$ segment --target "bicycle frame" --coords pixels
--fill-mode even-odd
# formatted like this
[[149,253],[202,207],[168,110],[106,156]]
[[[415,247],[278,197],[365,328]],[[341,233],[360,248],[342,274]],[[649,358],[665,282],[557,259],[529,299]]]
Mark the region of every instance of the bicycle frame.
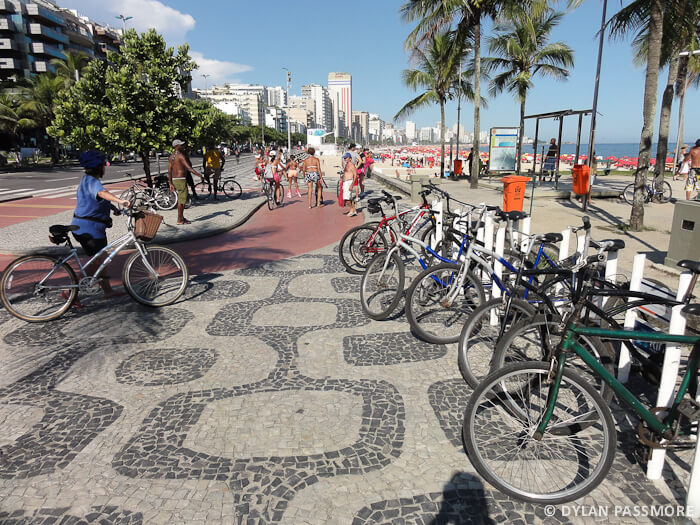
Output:
[[[700,336],[686,336],[623,330],[610,330],[573,325],[568,328],[561,349],[555,357],[557,366],[553,384],[548,396],[547,407],[536,427],[535,438],[540,440],[544,433],[554,410],[568,352],[573,352],[583,360],[593,372],[604,380],[623,401],[639,415],[655,433],[666,439],[672,438],[671,427],[678,418],[680,404],[688,389],[692,378],[697,375],[700,358]],[[593,356],[574,339],[575,335],[585,335],[617,340],[639,340],[653,342],[667,342],[694,345],[680,386],[666,416],[661,421],[648,409]]]
[[459,259],[464,248],[465,248],[467,236],[465,234],[456,260],[446,259],[433,250],[430,245],[414,237],[402,233],[401,237],[393,247],[389,251],[380,276],[381,279],[388,265],[390,259],[393,254],[402,249],[406,250],[416,258],[423,269],[427,269],[428,266],[421,256],[418,251],[413,248],[412,243],[416,243],[433,256],[446,263],[456,263]]

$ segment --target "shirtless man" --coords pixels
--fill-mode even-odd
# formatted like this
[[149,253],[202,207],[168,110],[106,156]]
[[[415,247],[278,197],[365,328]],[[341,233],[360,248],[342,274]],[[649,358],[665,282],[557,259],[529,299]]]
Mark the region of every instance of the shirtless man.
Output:
[[352,188],[358,179],[358,175],[356,166],[353,162],[351,152],[346,152],[343,157],[343,161],[345,162],[343,176],[343,198],[346,206],[349,206],[349,210],[348,217],[356,216],[357,212],[355,206],[355,201],[352,196]]
[[686,200],[690,200],[690,197],[693,190],[700,192],[700,139],[697,139],[694,145],[684,157],[683,162],[690,161],[690,167],[689,172],[686,176],[686,183],[685,187],[686,195]]
[[178,225],[190,224],[190,221],[186,220],[183,215],[187,196],[187,189],[186,176],[189,172],[201,178],[199,179],[204,179],[200,173],[193,169],[191,165],[187,160],[182,150],[185,143],[179,139],[175,139],[172,144],[174,150],[173,154],[169,157],[169,162],[168,173],[170,189],[177,192]]

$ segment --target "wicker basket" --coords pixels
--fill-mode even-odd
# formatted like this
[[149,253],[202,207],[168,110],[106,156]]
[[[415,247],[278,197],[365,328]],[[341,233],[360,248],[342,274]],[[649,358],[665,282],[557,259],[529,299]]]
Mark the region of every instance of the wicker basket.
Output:
[[151,241],[155,236],[163,219],[162,215],[146,211],[141,211],[136,217],[134,229],[134,233],[137,238],[144,241]]

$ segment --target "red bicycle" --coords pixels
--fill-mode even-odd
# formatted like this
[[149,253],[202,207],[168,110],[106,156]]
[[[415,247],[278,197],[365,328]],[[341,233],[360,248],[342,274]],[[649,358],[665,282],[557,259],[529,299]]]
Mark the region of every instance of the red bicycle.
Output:
[[[345,233],[339,244],[339,253],[340,261],[351,274],[362,274],[372,258],[377,254],[385,251],[399,239],[401,234],[406,234],[415,236],[420,233],[421,240],[432,245],[435,229],[435,218],[426,199],[432,190],[428,189],[420,192],[422,204],[399,213],[398,204],[399,196],[394,196],[383,190],[384,197],[368,199],[368,204],[367,208],[370,213],[381,213],[382,219],[377,222],[371,222],[352,228]],[[386,215],[382,206],[382,202],[392,205],[394,209],[394,214],[390,216]]]

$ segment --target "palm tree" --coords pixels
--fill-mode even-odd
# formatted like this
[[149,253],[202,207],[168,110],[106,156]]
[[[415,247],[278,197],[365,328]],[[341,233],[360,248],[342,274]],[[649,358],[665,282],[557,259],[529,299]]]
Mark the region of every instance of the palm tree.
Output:
[[[473,87],[474,99],[481,101],[481,24],[484,17],[495,19],[498,14],[503,16],[515,9],[529,9],[534,13],[546,8],[547,0],[407,0],[399,10],[404,22],[419,22],[406,39],[405,47],[414,51],[425,45],[432,35],[447,28],[454,28],[457,39],[472,47],[474,56],[473,73],[474,83]],[[472,146],[475,152],[479,152],[480,118],[480,104],[475,104],[473,129],[474,137]],[[471,169],[473,173],[479,173],[479,164],[480,158],[478,154],[473,156]],[[471,188],[478,188],[478,177],[471,177]]]
[[66,56],[65,60],[59,59],[52,59],[50,63],[55,67],[56,75],[59,77],[64,79],[68,87],[72,86],[76,82],[81,78],[91,58],[87,54],[73,51],[69,51],[64,55]]
[[416,110],[434,104],[439,104],[441,115],[441,177],[444,173],[445,145],[445,105],[449,97],[459,92],[469,98],[473,98],[473,91],[471,85],[463,79],[460,69],[461,58],[467,53],[462,42],[456,39],[456,35],[452,32],[447,31],[433,35],[429,46],[426,50],[416,49],[414,55],[417,65],[416,69],[407,69],[402,72],[402,77],[405,85],[415,91],[425,90],[404,105],[394,116],[394,120],[399,120],[409,115]]
[[524,120],[526,99],[529,90],[534,85],[532,80],[536,75],[547,76],[557,79],[566,79],[570,72],[565,68],[573,66],[573,50],[562,42],[547,44],[547,40],[564,15],[550,10],[532,14],[524,10],[511,19],[503,21],[495,29],[498,34],[488,39],[489,51],[498,56],[481,59],[486,73],[494,73],[500,71],[491,82],[489,91],[491,95],[495,96],[505,90],[513,94],[520,103],[520,129],[518,145],[517,172],[520,173],[521,167],[522,144],[524,133]]
[[[48,73],[34,76],[27,85],[20,87],[20,95],[21,97],[20,110],[23,114],[30,115],[36,125],[44,134],[55,118],[54,111],[55,104],[61,92],[66,89],[66,84],[65,79]],[[49,148],[51,152],[51,156],[54,163],[58,161],[58,153],[55,141],[49,134]]]
[[[10,138],[11,142],[13,146],[17,144],[18,132],[22,129],[28,129],[36,127],[36,122],[24,114],[17,98],[7,93],[0,93],[0,132],[7,134]],[[19,157],[16,159],[19,161]]]
[[642,231],[644,215],[644,202],[647,173],[649,168],[654,129],[654,122],[657,98],[658,81],[661,59],[663,37],[665,5],[669,0],[636,0],[615,14],[607,23],[611,28],[611,38],[619,37],[635,31],[638,36],[646,30],[647,61],[643,105],[643,125],[641,133],[638,159],[638,167],[635,174],[633,203],[630,218],[630,229],[634,231]]

